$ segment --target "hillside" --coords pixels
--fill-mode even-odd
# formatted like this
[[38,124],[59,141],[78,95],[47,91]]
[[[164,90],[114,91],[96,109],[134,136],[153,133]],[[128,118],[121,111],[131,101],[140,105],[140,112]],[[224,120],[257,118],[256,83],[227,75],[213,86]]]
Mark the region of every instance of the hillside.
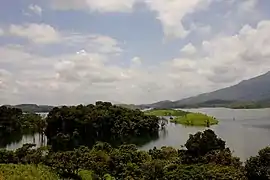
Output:
[[44,105],[28,104],[18,104],[20,105],[16,105],[12,106],[10,105],[6,105],[4,106],[10,107],[14,107],[20,109],[24,112],[29,112],[36,113],[43,112],[47,112],[51,111],[54,107],[52,106]]
[[200,94],[200,95],[172,102],[168,101],[164,101],[148,105],[148,106],[153,107],[159,108],[186,107],[210,107],[217,106],[228,107],[226,106],[232,107],[236,106],[236,108],[243,105],[244,106],[248,105],[248,106],[256,104],[256,106],[261,106],[259,105],[265,106],[270,104],[270,72],[262,75],[248,80],[243,81],[236,85],[208,93]]

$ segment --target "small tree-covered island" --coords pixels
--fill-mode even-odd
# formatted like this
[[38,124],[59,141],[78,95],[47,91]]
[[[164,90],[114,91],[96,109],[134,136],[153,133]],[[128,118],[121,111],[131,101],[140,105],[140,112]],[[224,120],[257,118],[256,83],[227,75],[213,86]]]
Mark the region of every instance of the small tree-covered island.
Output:
[[[226,146],[226,142],[221,139],[210,129],[190,135],[183,148],[163,147],[159,149],[155,148],[144,151],[138,149],[138,145],[153,136],[157,139],[161,122],[160,118],[152,114],[138,110],[132,110],[116,106],[106,102],[98,102],[94,105],[65,107],[54,108],[48,115],[44,123],[34,126],[40,120],[33,120],[26,121],[23,113],[17,109],[4,107],[0,108],[0,121],[1,133],[10,133],[20,130],[34,129],[38,131],[44,131],[48,139],[48,146],[36,148],[34,144],[26,144],[19,148],[13,151],[4,149],[0,149],[0,179],[11,180],[21,179],[24,180],[55,180],[59,179],[90,180],[181,180],[216,180],[270,180],[270,147],[266,147],[259,152],[257,156],[250,158],[243,164],[238,157],[234,157],[230,149]],[[182,112],[181,117],[193,118],[193,113]],[[177,115],[181,115],[178,111]],[[165,116],[173,116],[168,114]],[[144,139],[144,141],[137,140]]]
[[209,126],[218,124],[219,121],[214,117],[209,116],[201,113],[196,113],[179,110],[169,109],[153,109],[145,111],[145,114],[149,115],[153,115],[161,117],[165,117],[168,116],[170,117],[170,121],[175,123],[180,124],[187,126],[202,126],[209,127]]

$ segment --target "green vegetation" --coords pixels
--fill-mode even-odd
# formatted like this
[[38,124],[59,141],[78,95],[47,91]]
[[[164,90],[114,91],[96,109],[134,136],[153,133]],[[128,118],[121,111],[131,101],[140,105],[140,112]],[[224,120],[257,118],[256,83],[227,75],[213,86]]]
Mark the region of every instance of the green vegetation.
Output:
[[149,116],[138,110],[133,110],[117,106],[107,102],[97,102],[95,106],[91,104],[86,106],[81,105],[77,106],[67,107],[55,108],[48,114],[47,121],[47,127],[45,132],[47,136],[49,144],[52,145],[54,150],[70,150],[81,145],[92,146],[98,141],[108,142],[114,145],[119,145],[123,143],[129,143],[139,137],[146,138],[149,136],[158,136],[159,126],[159,118],[155,116]]
[[161,116],[183,116],[189,113],[181,110],[167,109],[151,109],[153,110],[148,110],[144,112],[144,113],[148,115]]
[[247,173],[247,177],[250,179],[259,180],[269,180],[270,178],[270,147],[267,147],[259,151],[258,156],[254,157],[252,157],[246,162],[245,169]]
[[13,164],[0,164],[0,180],[57,180],[60,178],[48,168],[47,167],[38,165],[39,166],[31,165],[27,165],[17,164],[19,165]]
[[218,120],[216,118],[212,117],[199,113],[188,113],[187,115],[179,117],[174,118],[171,122],[175,122],[176,123],[185,125],[190,126],[205,126],[209,127],[209,126],[218,124]]
[[30,113],[23,113],[20,109],[14,108],[10,108],[3,106],[1,106],[0,109],[0,127],[2,131],[1,132],[5,131],[8,132],[18,131],[19,130],[26,131],[30,130],[36,132],[42,131],[46,126],[46,120],[42,119],[42,117],[36,114]]
[[46,120],[44,119],[40,116],[36,114],[28,113],[23,113],[20,109],[3,106],[1,106],[0,109],[0,147],[4,147],[12,142],[16,142],[20,141],[24,133],[25,134],[26,134],[38,132],[42,133],[45,130],[46,126]]
[[[10,151],[5,149],[0,149],[0,179],[51,179],[49,180],[59,179],[90,180],[95,179],[100,180],[104,179],[109,180],[122,179],[143,180],[188,180],[192,179],[203,180],[214,179],[229,180],[269,180],[270,154],[270,147],[264,149],[260,151],[258,156],[252,157],[243,165],[239,158],[233,156],[231,150],[225,146],[226,142],[221,139],[211,130],[206,130],[190,136],[183,149],[177,149],[170,147],[154,148],[147,151],[138,150],[137,146],[132,144],[125,144],[135,136],[145,136],[158,133],[159,127],[159,117],[147,115],[138,110],[131,110],[120,107],[104,102],[97,102],[95,105],[54,108],[49,114],[46,125],[46,133],[52,146],[35,148],[33,144],[26,144],[14,151]],[[22,120],[22,112],[17,109],[9,109],[0,107],[0,125],[2,131],[13,132],[22,128],[22,122],[31,122],[25,127],[36,127],[31,124],[39,121],[32,120]],[[182,117],[192,119],[203,115],[199,114],[189,113]],[[114,142],[118,142],[117,146]]]
[[[82,146],[71,151],[61,151],[55,152],[47,148],[42,148],[32,149],[32,144],[27,144],[15,151],[0,150],[0,164],[7,164],[11,167],[16,166],[12,164],[26,164],[17,166],[21,166],[30,165],[27,167],[37,167],[37,169],[44,167],[50,167],[42,171],[45,177],[57,177],[52,172],[56,173],[62,178],[91,180],[92,179],[130,179],[141,180],[139,179],[160,180],[169,179],[175,180],[206,179],[243,180],[248,179],[252,180],[259,179],[268,179],[268,175],[270,159],[269,158],[269,147],[259,152],[261,156],[249,159],[244,167],[238,157],[233,157],[231,151],[225,147],[225,143],[222,139],[218,138],[212,130],[207,130],[190,136],[185,145],[185,149],[175,149],[171,147],[163,147],[160,149],[154,148],[147,151],[141,151],[137,149],[135,145],[122,145],[116,148],[107,143],[97,143],[91,149],[87,147]],[[14,168],[9,170],[0,170],[2,176],[8,173],[11,174],[15,171],[20,171]]]
[[42,119],[42,117],[36,114],[28,113],[23,113],[22,110],[15,108],[10,108],[5,106],[1,106],[0,109],[0,132],[1,134],[10,133],[21,131],[41,132],[45,129],[46,125],[46,120]]
[[270,107],[270,101],[268,100],[269,101],[265,101],[251,102],[237,102],[233,103],[226,107],[229,107],[227,108],[238,109],[253,109],[268,108]]
[[208,127],[212,125],[218,124],[218,120],[216,118],[208,116],[204,114],[198,113],[193,113],[180,110],[166,109],[154,109],[146,111],[145,110],[145,114],[149,115],[160,116],[170,116],[175,117],[170,121],[172,122],[188,126],[206,126]]

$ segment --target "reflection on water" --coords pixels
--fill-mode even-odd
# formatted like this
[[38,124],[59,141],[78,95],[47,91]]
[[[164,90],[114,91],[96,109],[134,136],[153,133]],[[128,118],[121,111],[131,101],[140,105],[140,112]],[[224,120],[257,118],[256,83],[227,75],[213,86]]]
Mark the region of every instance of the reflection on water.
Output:
[[[211,127],[222,139],[226,141],[227,145],[234,153],[237,156],[244,160],[249,157],[257,154],[259,150],[265,147],[270,145],[270,109],[246,110],[239,110],[220,108],[203,108],[201,109],[189,109],[188,111],[204,113],[215,117],[220,120],[219,124]],[[185,143],[189,137],[189,134],[193,134],[199,131],[207,129],[203,127],[187,127],[180,125],[172,123],[168,123],[166,128],[162,129],[159,133],[160,134],[153,137],[148,137],[133,139],[132,142],[138,144],[139,148],[142,149],[147,150],[154,147],[171,146],[178,148],[185,144]],[[15,137],[9,138],[15,141],[7,146],[7,140],[2,144],[3,140],[1,137],[0,145],[5,146],[9,149],[15,149],[21,147],[25,143],[34,143],[38,146],[46,144],[46,138],[41,136],[40,134],[33,135],[24,135],[26,136],[18,135],[15,139]]]
[[16,144],[20,143],[21,139],[22,141],[23,135],[21,132],[14,132],[12,133],[5,133],[0,135],[0,148],[4,148],[11,144],[12,143]]
[[37,147],[45,146],[47,144],[47,140],[45,135],[43,134],[38,133],[34,134],[30,134],[24,135],[21,134],[15,138],[17,138],[17,141],[11,141],[6,144],[6,149],[10,150],[14,150],[23,146],[23,144],[30,143],[36,144],[36,148]]

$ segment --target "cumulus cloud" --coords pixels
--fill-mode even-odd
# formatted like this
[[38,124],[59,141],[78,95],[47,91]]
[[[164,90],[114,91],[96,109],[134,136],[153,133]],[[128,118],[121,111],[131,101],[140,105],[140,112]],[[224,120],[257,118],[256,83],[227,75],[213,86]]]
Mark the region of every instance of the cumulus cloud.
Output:
[[80,47],[92,52],[95,52],[107,54],[113,54],[118,55],[122,53],[123,49],[120,47],[121,43],[117,40],[111,37],[103,35],[97,34],[86,34],[74,33],[59,31],[50,25],[46,24],[26,24],[22,25],[11,25],[9,29],[9,34],[13,36],[18,36],[16,37],[24,38],[31,42],[35,44],[49,45],[52,44],[60,44],[63,46],[67,46]]
[[182,54],[183,53],[188,54],[192,54],[196,53],[196,48],[190,43],[186,45],[181,49]]
[[98,0],[100,1],[92,0],[51,0],[52,9],[53,8],[56,10],[90,10],[91,13],[96,11],[105,13],[108,12],[131,12],[134,7],[136,3],[142,3],[146,5],[150,10],[156,12],[157,18],[162,24],[164,33],[167,37],[172,38],[184,38],[190,33],[190,29],[186,28],[183,23],[183,19],[186,15],[191,14],[198,10],[203,9],[209,6],[209,4],[214,0],[191,0],[187,1],[171,0],[170,1],[166,0]]
[[[37,103],[64,104],[91,103],[97,100],[104,100],[116,102],[133,103],[147,103],[164,99],[170,99],[174,100],[179,99],[200,93],[232,85],[242,80],[250,78],[269,71],[270,67],[270,38],[269,34],[270,28],[270,21],[261,21],[255,28],[248,25],[243,26],[239,32],[232,36],[220,35],[202,43],[201,47],[197,49],[195,56],[189,57],[176,57],[165,62],[155,64],[155,66],[122,66],[117,63],[109,63],[111,57],[108,53],[94,52],[90,52],[86,49],[82,49],[77,52],[56,55],[51,57],[46,57],[30,53],[20,46],[8,46],[0,48],[0,63],[1,67],[0,76],[1,81],[0,85],[2,102],[9,103],[35,102]],[[141,64],[141,59],[135,56],[130,62],[138,65]]]
[[36,14],[40,16],[42,15],[42,11],[43,11],[41,7],[37,5],[32,4],[31,3],[28,7],[29,10]]
[[[191,38],[183,42],[192,42],[185,45],[180,51],[182,52],[179,57],[177,55],[172,58],[164,58],[163,62],[155,61],[154,56],[149,61],[143,53],[134,57],[134,52],[126,51],[125,46],[129,46],[118,39],[105,35],[98,34],[76,33],[68,31],[60,31],[48,24],[33,24],[11,25],[5,33],[28,40],[31,44],[17,45],[0,45],[0,99],[2,103],[15,103],[66,104],[91,103],[97,100],[101,100],[126,103],[148,103],[165,99],[176,100],[190,96],[228,86],[269,71],[270,67],[270,21],[261,21],[255,26],[246,24],[232,34],[221,32],[215,35],[210,26],[206,24],[192,24],[186,27],[183,22],[186,16],[208,7],[213,0],[194,0],[188,1],[170,0],[139,0],[140,3],[145,3],[147,8],[154,12],[157,18],[161,23],[166,36],[184,38],[192,31],[201,31],[203,42]],[[93,12],[130,12],[134,7],[136,1],[128,0],[123,1],[119,0],[98,1],[84,0],[51,0],[53,8],[64,10],[78,9]],[[41,47],[47,50],[54,46],[55,50],[49,57],[45,53],[39,54],[35,49],[37,44],[47,44]],[[246,5],[246,9],[252,9],[252,5]],[[237,1],[229,0],[232,4]],[[210,35],[205,38],[205,34]],[[111,60],[115,58],[117,61]]]
[[131,59],[132,64],[136,66],[140,66],[142,63],[142,61],[140,57],[135,57]]
[[210,4],[211,0],[191,0],[187,1],[171,0],[170,1],[166,0],[146,0],[145,2],[149,7],[149,8],[157,13],[157,18],[162,24],[165,35],[171,37],[175,37],[184,38],[189,34],[190,30],[184,27],[183,20],[183,18],[187,15],[195,12],[196,10],[207,7]]
[[51,26],[47,24],[38,24],[30,23],[32,24],[16,25],[11,25],[9,29],[9,33],[14,36],[18,36],[19,37],[28,39],[31,42],[38,44],[49,44],[59,42],[61,39],[61,37],[57,30],[55,29]]

